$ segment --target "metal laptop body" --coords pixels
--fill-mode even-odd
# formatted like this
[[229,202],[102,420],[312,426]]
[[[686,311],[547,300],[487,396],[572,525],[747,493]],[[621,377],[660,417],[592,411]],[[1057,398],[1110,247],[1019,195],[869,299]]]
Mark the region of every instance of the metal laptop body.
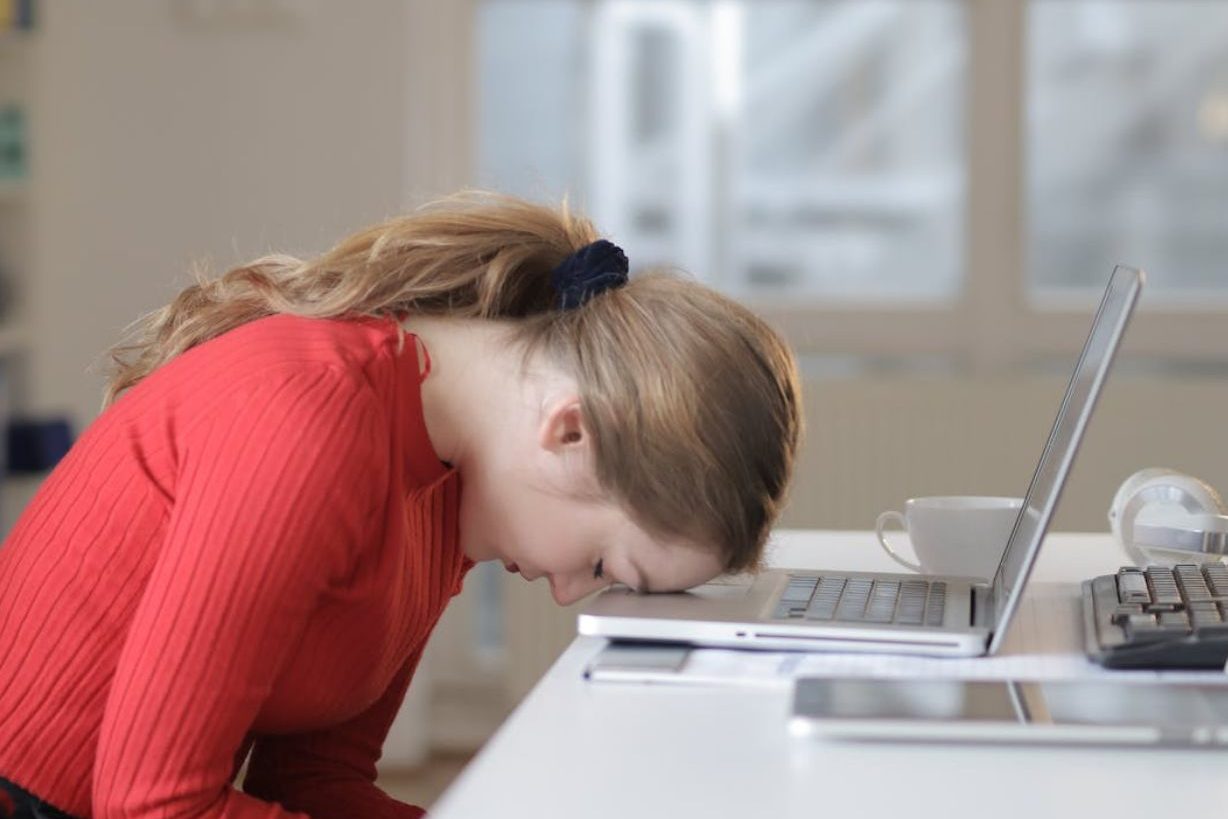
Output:
[[[600,593],[578,617],[578,633],[617,639],[674,642],[723,647],[972,656],[997,652],[1017,608],[1080,443],[1146,277],[1144,272],[1119,265],[1113,272],[1070,381],[993,580],[923,575],[778,569],[762,572],[752,582],[717,581],[680,594],[639,594],[618,586]],[[792,578],[822,578],[829,575],[858,580],[945,583],[945,608],[940,621],[917,624],[822,621],[775,616]]]

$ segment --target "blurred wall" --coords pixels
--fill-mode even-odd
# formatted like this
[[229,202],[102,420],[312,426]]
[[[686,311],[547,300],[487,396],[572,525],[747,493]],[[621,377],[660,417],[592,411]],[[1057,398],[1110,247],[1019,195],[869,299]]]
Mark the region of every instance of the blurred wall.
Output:
[[[806,388],[808,431],[790,504],[783,515],[785,526],[844,529],[872,529],[878,512],[888,508],[901,509],[906,498],[923,495],[972,494],[1023,496],[1045,443],[1075,359],[1072,355],[1060,374],[970,377],[906,374],[808,380]],[[1228,378],[1141,372],[1133,365],[1127,336],[1113,374],[1105,386],[1069,476],[1052,528],[1067,531],[1108,531],[1107,509],[1121,481],[1143,467],[1164,466],[1195,474],[1228,494],[1228,458],[1223,419],[1228,403]]]
[[407,158],[407,4],[398,0],[365,0],[359,3],[272,4],[297,11],[254,18],[210,17],[193,10],[239,5],[130,0],[120,3],[42,3],[33,79],[32,177],[35,236],[33,275],[23,282],[32,351],[23,401],[36,410],[68,410],[82,424],[98,412],[104,367],[86,373],[86,366],[118,339],[123,328],[143,312],[164,304],[189,281],[188,266],[194,260],[210,260],[215,271],[275,249],[303,254],[319,251],[351,230],[395,212],[403,203]]

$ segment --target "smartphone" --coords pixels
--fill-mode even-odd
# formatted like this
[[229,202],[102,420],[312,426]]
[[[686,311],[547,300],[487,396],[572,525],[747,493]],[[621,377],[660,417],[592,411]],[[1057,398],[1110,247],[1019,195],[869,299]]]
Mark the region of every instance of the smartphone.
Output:
[[849,740],[910,740],[914,741],[1194,747],[1228,750],[1228,677],[1225,685],[1101,680],[1015,680],[985,681],[835,677],[831,678],[800,678],[796,682],[790,727],[792,734]]

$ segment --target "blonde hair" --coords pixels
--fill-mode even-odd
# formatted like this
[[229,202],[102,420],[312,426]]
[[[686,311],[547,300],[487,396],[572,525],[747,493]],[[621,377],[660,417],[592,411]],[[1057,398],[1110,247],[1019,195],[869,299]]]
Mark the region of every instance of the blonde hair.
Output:
[[567,255],[599,238],[591,223],[566,208],[558,210],[500,195],[469,192],[352,234],[322,255],[306,261],[283,255],[265,256],[212,280],[203,278],[137,324],[135,339],[110,351],[115,367],[106,391],[106,405],[178,354],[247,322],[280,312],[308,317],[386,316],[400,312],[514,320],[514,336],[527,355],[543,351],[577,379],[586,424],[594,438],[598,481],[650,532],[716,546],[728,571],[758,569],[769,530],[784,502],[801,433],[800,394],[794,358],[778,336],[748,309],[708,288],[670,272],[635,275],[625,287],[607,291],[574,310],[558,311],[549,274]]

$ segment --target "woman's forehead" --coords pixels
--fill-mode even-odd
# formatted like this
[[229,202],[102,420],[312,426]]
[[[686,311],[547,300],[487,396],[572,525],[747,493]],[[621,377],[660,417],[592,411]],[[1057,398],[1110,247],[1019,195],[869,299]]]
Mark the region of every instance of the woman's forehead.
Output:
[[654,536],[636,526],[623,541],[628,558],[652,591],[673,591],[689,588],[708,581],[722,573],[724,563],[715,549],[706,548],[681,538],[662,538]]

